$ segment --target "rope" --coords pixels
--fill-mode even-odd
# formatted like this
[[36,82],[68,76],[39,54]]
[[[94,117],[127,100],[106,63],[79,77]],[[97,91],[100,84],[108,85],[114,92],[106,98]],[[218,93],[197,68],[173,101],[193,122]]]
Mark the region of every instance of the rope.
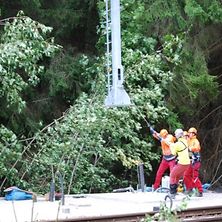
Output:
[[135,107],[139,113],[140,115],[146,123],[148,127],[151,127],[151,125],[144,116],[142,112],[140,110],[136,105],[134,102],[132,105],[135,106]]

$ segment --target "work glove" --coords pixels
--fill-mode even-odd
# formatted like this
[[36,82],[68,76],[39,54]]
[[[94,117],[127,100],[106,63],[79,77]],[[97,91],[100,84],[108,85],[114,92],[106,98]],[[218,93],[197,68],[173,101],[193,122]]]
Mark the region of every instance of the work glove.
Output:
[[157,133],[156,132],[150,125],[150,130],[151,134]]

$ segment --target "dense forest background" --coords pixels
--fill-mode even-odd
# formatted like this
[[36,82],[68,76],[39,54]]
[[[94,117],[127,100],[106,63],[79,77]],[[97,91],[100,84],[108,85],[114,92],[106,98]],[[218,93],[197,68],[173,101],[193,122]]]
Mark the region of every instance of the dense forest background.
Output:
[[105,1],[99,0],[6,0],[0,0],[1,17],[0,22],[0,70],[1,76],[0,99],[1,103],[0,120],[0,149],[1,154],[0,169],[0,190],[13,185],[43,193],[48,192],[51,181],[58,171],[63,175],[66,193],[95,192],[108,192],[116,188],[137,185],[137,163],[144,163],[146,184],[152,185],[161,155],[158,142],[153,139],[149,132],[146,120],[158,131],[164,127],[172,133],[178,126],[187,129],[193,126],[197,128],[202,150],[201,180],[215,187],[220,186],[222,170],[221,164],[222,156],[222,87],[222,2],[218,0],[121,0],[122,60],[125,71],[125,87],[134,105],[129,107],[107,109],[103,104],[106,95],[105,20]]

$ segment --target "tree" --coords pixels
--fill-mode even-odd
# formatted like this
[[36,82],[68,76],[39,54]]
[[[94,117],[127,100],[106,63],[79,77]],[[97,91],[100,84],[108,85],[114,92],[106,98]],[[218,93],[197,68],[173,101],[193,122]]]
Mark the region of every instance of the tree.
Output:
[[1,3],[1,7],[2,17],[10,17],[15,16],[18,10],[22,9],[26,15],[33,19],[54,28],[51,33],[57,43],[63,45],[63,49],[51,59],[46,58],[40,63],[45,66],[45,75],[39,75],[39,80],[35,88],[29,87],[24,91],[23,96],[26,102],[26,107],[20,115],[13,113],[13,117],[6,120],[7,124],[16,134],[31,137],[39,129],[60,116],[75,100],[81,92],[85,92],[90,88],[85,81],[79,74],[81,71],[81,66],[78,62],[83,52],[89,54],[89,59],[93,61],[93,54],[97,52],[95,46],[98,36],[96,33],[96,27],[98,23],[98,13],[96,7],[96,1],[82,0],[74,0],[60,1],[54,0],[50,1],[42,0],[33,0],[25,1],[23,0],[13,1],[8,0]]
[[187,0],[181,1],[175,0],[171,1],[155,0],[151,0],[144,2],[142,1],[138,2],[137,9],[139,13],[137,13],[137,27],[143,28],[143,33],[155,37],[158,41],[157,47],[161,50],[163,37],[172,33],[182,37],[185,41],[180,56],[180,64],[177,66],[171,66],[171,71],[175,74],[172,83],[168,86],[167,101],[168,106],[173,113],[177,113],[181,123],[183,123],[185,129],[195,125],[198,129],[198,135],[202,144],[202,158],[205,160],[211,158],[206,165],[204,160],[202,166],[202,177],[204,182],[210,182],[213,177],[213,182],[219,181],[215,179],[221,174],[218,165],[221,158],[219,146],[221,139],[220,129],[221,127],[221,101],[220,97],[221,93],[221,34],[222,10],[221,1],[217,0],[212,1],[206,0],[202,1],[196,0]]
[[[67,193],[111,191],[112,188],[131,184],[136,186],[137,180],[136,172],[138,163],[144,162],[146,169],[146,175],[149,175],[152,170],[151,162],[159,158],[159,152],[153,148],[152,140],[147,131],[146,118],[154,124],[160,119],[164,119],[170,114],[164,101],[164,93],[170,81],[172,81],[173,74],[167,66],[168,62],[163,59],[167,56],[171,61],[171,65],[176,64],[179,59],[179,49],[178,56],[174,58],[173,50],[180,44],[181,39],[173,36],[165,41],[162,52],[156,52],[154,48],[156,43],[155,39],[145,37],[140,32],[135,38],[125,35],[123,39],[123,59],[126,77],[126,87],[135,106],[123,109],[108,109],[104,107],[105,90],[104,65],[105,59],[103,55],[97,58],[97,62],[90,66],[89,59],[85,56],[78,61],[82,65],[80,76],[89,80],[91,88],[88,94],[82,93],[79,97],[66,113],[58,120],[54,122],[35,135],[35,137],[24,149],[26,154],[30,153],[26,159],[25,155],[21,157],[21,166],[18,174],[20,181],[32,184],[37,191],[44,192],[51,180],[50,168],[54,172],[59,171],[63,176]],[[105,5],[101,3],[101,16]],[[105,40],[102,34],[99,45]],[[176,122],[172,121],[171,125],[174,129]],[[34,148],[35,152],[28,152]],[[133,50],[133,46],[138,50]],[[169,49],[172,53],[167,53]]]
[[[34,135],[34,137],[22,146],[17,146],[18,151],[11,164],[11,168],[7,173],[8,182],[12,183],[16,181],[19,185],[31,187],[36,191],[45,192],[49,186],[52,177],[51,172],[60,171],[64,178],[66,191],[70,193],[75,192],[104,192],[120,186],[137,185],[136,165],[140,162],[145,162],[146,177],[150,176],[160,156],[151,138],[146,124],[147,120],[156,128],[168,127],[171,132],[178,127],[187,127],[199,125],[205,126],[207,122],[213,120],[209,116],[216,112],[218,116],[216,123],[219,129],[221,124],[220,105],[212,112],[207,110],[208,102],[211,106],[214,102],[212,97],[217,97],[218,89],[217,79],[208,73],[208,49],[215,45],[219,36],[219,31],[209,32],[221,24],[221,6],[219,1],[177,0],[168,1],[158,0],[121,0],[122,54],[122,59],[125,70],[125,86],[133,102],[133,106],[128,108],[112,109],[106,109],[103,105],[105,94],[105,63],[104,52],[105,40],[103,27],[105,6],[103,1],[98,1],[98,8],[100,15],[100,27],[97,31],[100,37],[97,44],[99,56],[91,60],[90,56],[76,56],[76,51],[71,51],[70,56],[62,53],[50,64],[47,77],[43,77],[50,82],[52,87],[50,93],[62,98],[74,90],[73,83],[79,86],[82,82],[84,93],[80,90],[71,98],[72,106],[56,120],[46,125]],[[203,166],[203,173],[207,168],[213,168],[211,172],[205,174],[205,181],[212,177],[212,172],[220,173],[214,161],[209,161],[207,165]],[[206,129],[199,127],[199,134],[205,143]],[[211,143],[219,154],[220,134],[216,143]],[[5,135],[10,135],[8,140],[15,141],[11,131],[4,130]],[[221,156],[212,154],[211,159],[217,159]],[[82,5],[83,1],[69,1],[70,4],[76,2]],[[58,78],[65,69],[64,78]],[[61,35],[68,27],[64,24]],[[201,111],[206,107],[207,115]],[[58,1],[51,1],[55,6]],[[64,21],[63,15],[59,21]],[[1,186],[6,186],[4,180]],[[70,16],[70,11],[65,15]],[[76,23],[69,26],[75,27]],[[201,117],[203,121],[198,122]],[[208,150],[203,149],[203,153]]]
[[[25,99],[23,96],[25,91],[27,88],[36,86],[39,81],[39,76],[43,74],[44,70],[44,67],[41,63],[45,58],[53,56],[60,47],[59,45],[54,44],[53,38],[46,39],[48,34],[52,31],[52,28],[44,26],[45,25],[39,23],[24,15],[21,10],[16,17],[4,19],[0,21],[5,26],[1,36],[0,55],[1,59],[0,60],[1,83],[0,90],[1,112],[0,114],[1,118],[0,137],[1,153],[2,157],[1,166],[1,178],[4,179],[6,174],[11,165],[13,165],[11,161],[16,160],[21,154],[21,149],[22,147],[18,140],[16,135],[8,128],[7,122],[11,119],[13,119],[16,113],[21,113],[24,109],[26,104]],[[15,167],[14,169],[13,173],[16,173]]]
[[52,39],[45,40],[44,38],[48,32],[52,31],[52,29],[32,20],[32,19],[25,16],[21,11],[15,19],[10,23],[10,19],[4,20],[5,24],[4,29],[4,33],[1,37],[1,61],[0,65],[2,76],[1,89],[0,94],[3,101],[3,105],[7,103],[6,107],[16,106],[19,112],[21,112],[25,105],[25,102],[22,98],[21,92],[28,86],[34,86],[38,83],[39,79],[39,75],[44,71],[44,67],[38,63],[45,58],[44,56],[50,57],[59,47],[54,44]]

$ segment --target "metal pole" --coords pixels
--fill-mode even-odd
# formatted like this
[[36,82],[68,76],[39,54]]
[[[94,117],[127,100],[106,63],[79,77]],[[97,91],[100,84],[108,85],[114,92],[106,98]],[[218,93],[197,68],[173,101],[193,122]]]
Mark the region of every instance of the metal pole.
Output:
[[145,190],[145,185],[144,172],[143,163],[140,163],[138,166],[137,171],[138,169],[138,178],[139,188],[141,188],[141,191],[144,192]]
[[54,181],[51,181],[50,187],[49,200],[49,201],[53,202],[54,201],[55,193],[55,185]]
[[120,0],[111,0],[111,25],[112,47],[112,85],[111,89],[108,93],[108,95],[105,100],[105,105],[109,107],[122,106],[127,106],[131,105],[130,99],[123,86],[123,68],[121,62],[121,39],[120,18]]
[[111,18],[112,24],[111,22],[112,32],[112,60],[113,80],[113,87],[115,88],[123,83],[122,74],[121,56],[121,42],[120,23],[120,1],[118,0],[111,0]]
[[62,175],[58,170],[57,173],[57,174],[59,178],[60,186],[61,198],[61,202],[63,206],[65,202],[64,193],[64,183]]

